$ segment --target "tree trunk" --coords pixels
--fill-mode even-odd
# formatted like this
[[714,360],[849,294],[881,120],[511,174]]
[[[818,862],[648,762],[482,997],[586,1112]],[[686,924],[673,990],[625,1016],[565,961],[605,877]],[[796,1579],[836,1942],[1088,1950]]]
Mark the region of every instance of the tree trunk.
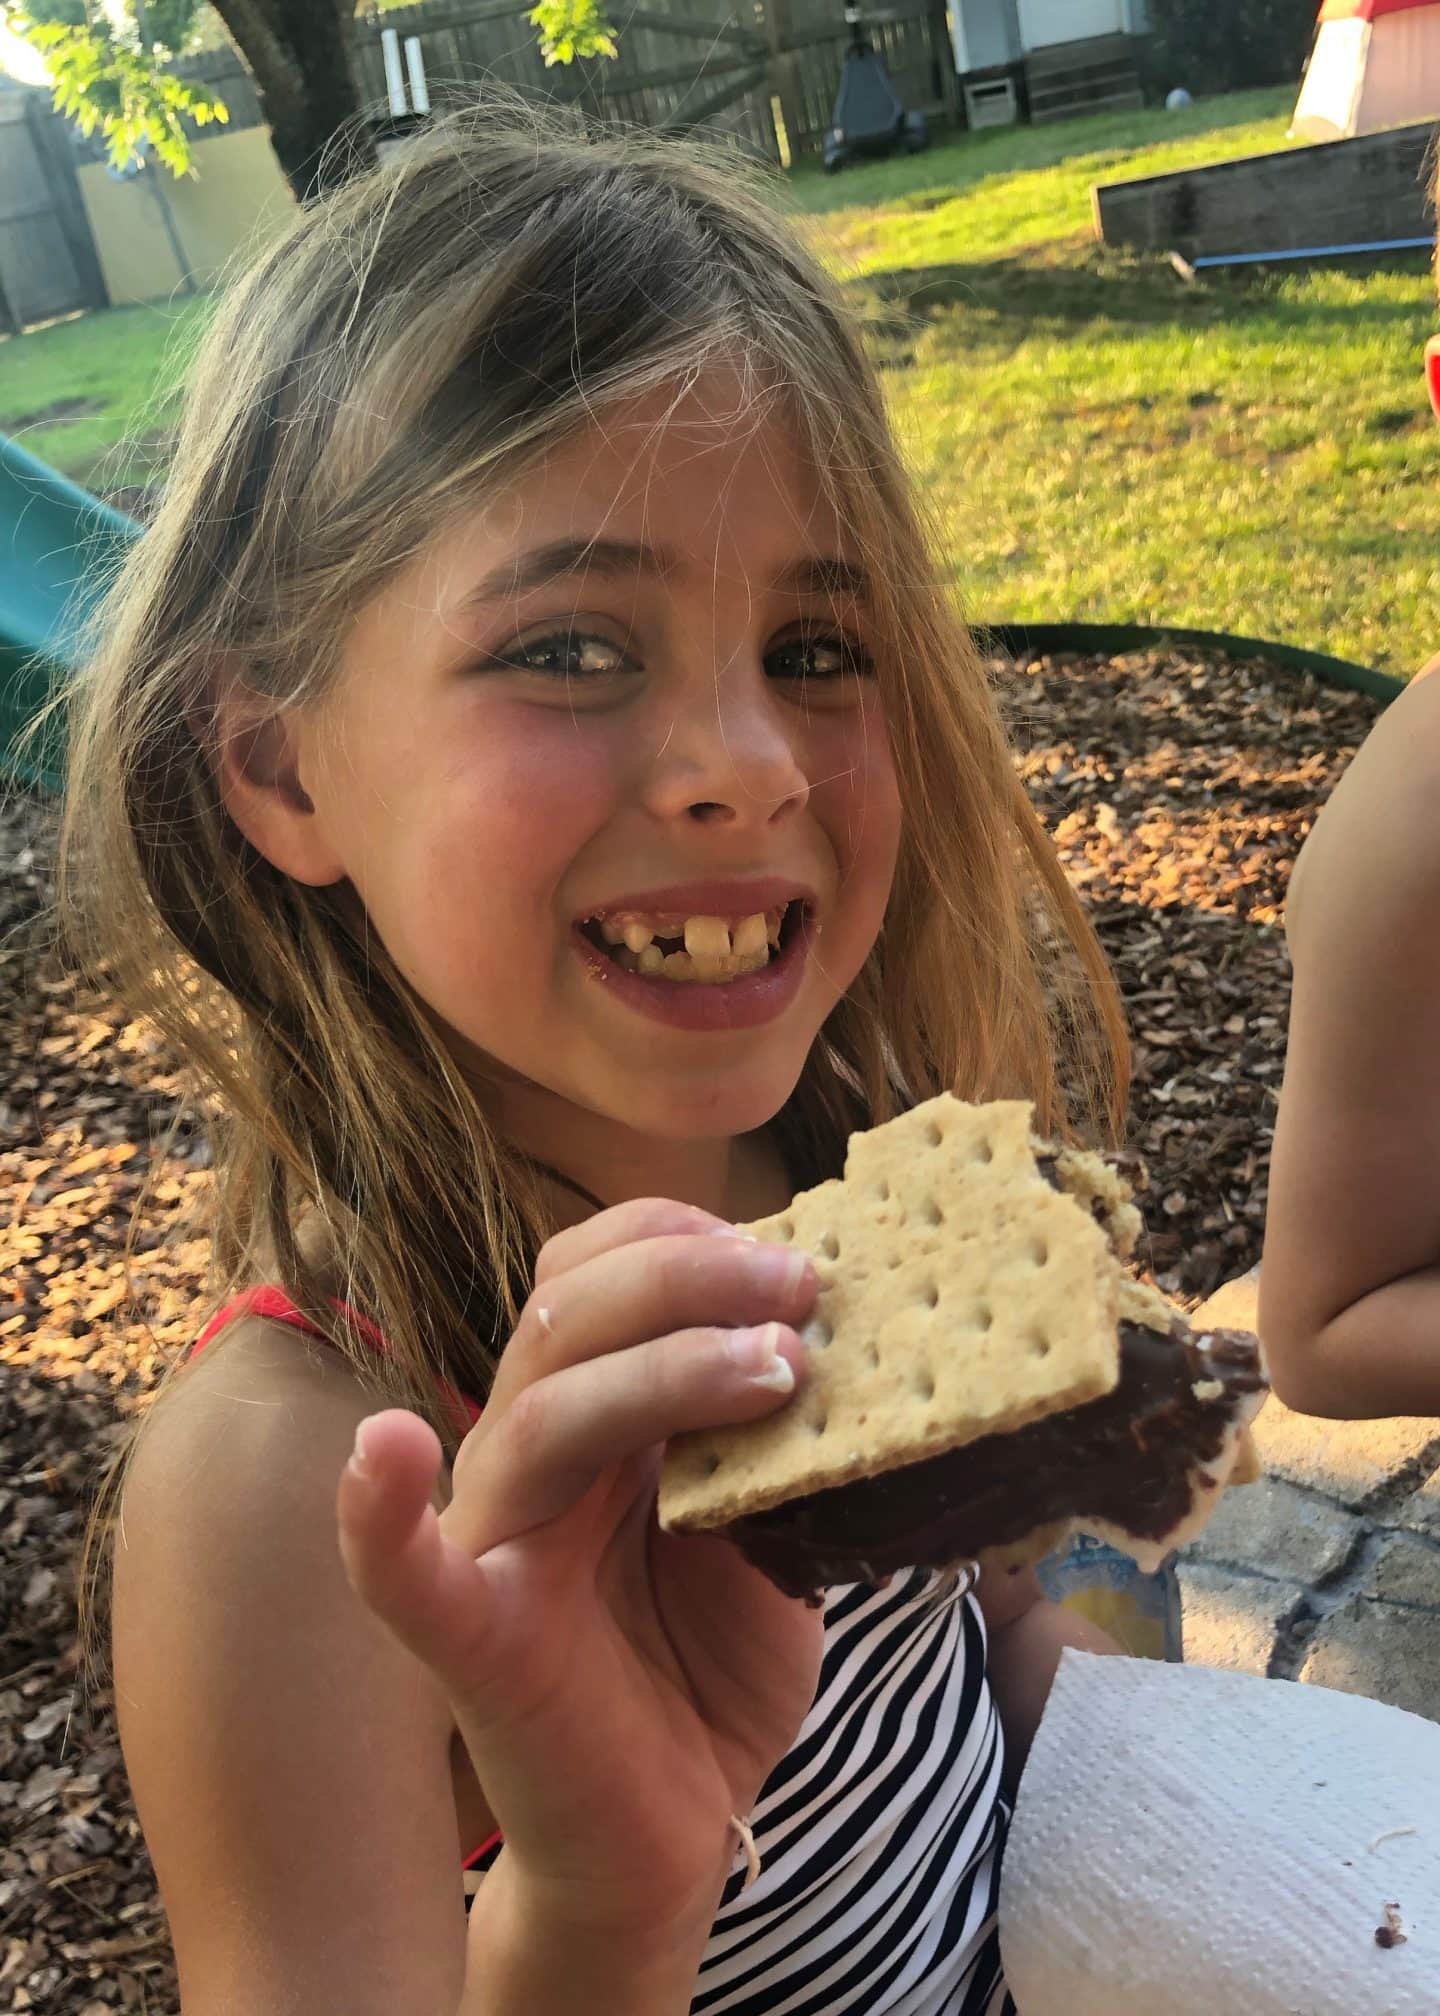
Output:
[[312,202],[375,163],[375,145],[371,129],[360,120],[360,97],[352,50],[354,0],[215,0],[216,8],[253,75],[270,131],[273,150],[299,202]]

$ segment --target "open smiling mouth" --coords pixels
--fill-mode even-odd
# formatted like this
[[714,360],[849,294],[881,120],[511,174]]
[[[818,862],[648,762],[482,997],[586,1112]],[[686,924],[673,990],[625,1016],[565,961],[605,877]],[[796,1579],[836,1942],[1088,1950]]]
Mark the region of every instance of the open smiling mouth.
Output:
[[809,906],[800,898],[767,910],[735,916],[616,912],[584,919],[579,928],[586,941],[618,968],[641,977],[684,984],[725,984],[763,970],[789,947],[805,923]]

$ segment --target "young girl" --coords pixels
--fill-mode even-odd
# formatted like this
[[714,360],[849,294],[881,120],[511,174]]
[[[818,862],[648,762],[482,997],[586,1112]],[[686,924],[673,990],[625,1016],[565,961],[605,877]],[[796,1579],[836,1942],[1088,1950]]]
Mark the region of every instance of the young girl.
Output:
[[220,307],[196,367],[165,502],[117,589],[75,706],[66,883],[99,921],[112,970],[199,1067],[218,1117],[217,1269],[228,1298],[137,1439],[116,1530],[113,1647],[124,1751],[173,1930],[187,2016],[745,2012],[946,2016],[1008,2009],[992,1929],[1005,1803],[1063,1645],[1109,1644],[1018,1575],[970,1596],[926,1572],[831,1591],[822,1614],[783,1598],[723,1540],[666,1537],[652,1514],[659,1450],[669,1434],[775,1411],[806,1377],[799,1327],[817,1290],[810,1262],[733,1230],[841,1167],[847,1134],[939,1089],[1033,1096],[1044,1126],[1103,1124],[1121,1077],[1118,1014],[1099,954],[1015,777],[978,658],[938,588],[868,366],[834,289],[727,159],[510,121],[441,124],[376,174],[303,215]]

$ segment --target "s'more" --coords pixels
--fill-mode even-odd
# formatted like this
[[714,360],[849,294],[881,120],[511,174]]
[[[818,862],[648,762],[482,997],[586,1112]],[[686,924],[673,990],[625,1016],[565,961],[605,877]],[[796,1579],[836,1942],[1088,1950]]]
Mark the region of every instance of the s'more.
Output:
[[670,1532],[719,1531],[787,1593],[812,1599],[834,1583],[881,1580],[901,1567],[950,1567],[974,1560],[1034,1561],[1081,1530],[1118,1545],[1149,1571],[1203,1527],[1226,1485],[1259,1475],[1248,1427],[1268,1391],[1259,1346],[1248,1332],[1192,1329],[1178,1309],[1126,1270],[1142,1226],[1127,1185],[1101,1156],[1038,1138],[1028,1101],[969,1105],[945,1094],[850,1140],[843,1176],[797,1196],[786,1211],[744,1228],[758,1239],[800,1246],[815,1260],[821,1291],[803,1334],[810,1377],[791,1403],[763,1421],[674,1438],[659,1480],[659,1522]]

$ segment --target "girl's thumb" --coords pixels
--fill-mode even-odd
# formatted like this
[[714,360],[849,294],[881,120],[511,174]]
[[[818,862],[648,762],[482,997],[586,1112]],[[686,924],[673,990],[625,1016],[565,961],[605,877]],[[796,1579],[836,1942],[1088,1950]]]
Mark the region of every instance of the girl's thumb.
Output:
[[357,1595],[439,1679],[453,1698],[473,1696],[477,1656],[485,1635],[488,1590],[484,1569],[443,1533],[433,1499],[442,1453],[435,1431],[415,1414],[390,1409],[360,1422],[355,1451],[342,1473],[337,1494],[339,1545],[347,1576]]

